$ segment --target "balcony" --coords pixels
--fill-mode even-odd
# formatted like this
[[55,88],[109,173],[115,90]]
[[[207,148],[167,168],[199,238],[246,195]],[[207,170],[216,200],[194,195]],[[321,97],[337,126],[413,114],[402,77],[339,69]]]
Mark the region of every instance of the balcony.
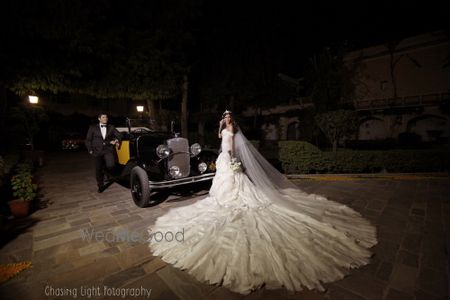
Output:
[[395,99],[393,98],[370,99],[366,100],[359,100],[355,102],[355,106],[356,110],[386,109],[391,108],[415,107],[432,106],[438,105],[446,101],[450,101],[450,93],[434,93],[436,94],[431,94],[411,96],[399,97]]

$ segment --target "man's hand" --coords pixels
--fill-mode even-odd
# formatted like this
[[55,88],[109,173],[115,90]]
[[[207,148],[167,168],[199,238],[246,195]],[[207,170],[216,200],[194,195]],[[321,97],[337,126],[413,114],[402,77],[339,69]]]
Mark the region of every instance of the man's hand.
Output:
[[110,144],[114,145],[118,145],[119,143],[120,142],[116,139],[112,141],[110,141]]

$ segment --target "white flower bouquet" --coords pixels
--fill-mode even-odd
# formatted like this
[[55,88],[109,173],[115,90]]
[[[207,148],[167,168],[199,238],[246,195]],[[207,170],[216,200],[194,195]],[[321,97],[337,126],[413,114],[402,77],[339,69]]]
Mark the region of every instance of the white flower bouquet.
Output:
[[230,164],[230,168],[235,172],[242,172],[243,170],[242,164],[241,162],[236,159],[238,158],[233,157],[231,160]]

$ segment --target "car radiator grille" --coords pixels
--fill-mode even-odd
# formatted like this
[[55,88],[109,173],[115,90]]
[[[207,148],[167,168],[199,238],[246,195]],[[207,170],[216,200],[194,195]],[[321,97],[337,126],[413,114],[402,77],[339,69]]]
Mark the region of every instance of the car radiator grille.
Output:
[[190,157],[188,140],[184,138],[175,138],[167,140],[168,147],[172,150],[172,154],[168,161],[168,169],[172,166],[176,166],[180,168],[181,176],[179,177],[185,177],[189,176],[190,172]]

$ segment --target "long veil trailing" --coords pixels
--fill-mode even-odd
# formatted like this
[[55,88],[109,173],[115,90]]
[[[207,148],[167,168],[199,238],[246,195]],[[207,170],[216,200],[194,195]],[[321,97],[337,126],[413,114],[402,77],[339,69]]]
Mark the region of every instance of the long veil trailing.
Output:
[[235,156],[242,162],[246,174],[250,179],[258,190],[268,195],[271,200],[271,204],[283,207],[287,209],[307,215],[317,221],[327,224],[331,224],[335,228],[343,230],[349,234],[359,238],[361,244],[366,247],[370,247],[377,243],[375,228],[357,212],[342,204],[328,200],[324,197],[319,195],[305,193],[300,188],[290,181],[265,159],[244,135],[240,129],[234,134],[234,148]]
[[[227,129],[221,129],[223,151],[216,160],[216,172],[208,196],[189,205],[171,208],[168,212],[158,218],[149,229],[150,236],[155,232],[165,233],[170,232],[182,233],[182,240],[176,242],[172,239],[165,241],[153,239],[149,240],[153,254],[161,257],[164,261],[188,272],[200,281],[212,284],[220,284],[235,292],[246,294],[264,285],[268,288],[278,288],[283,286],[290,290],[300,291],[304,288],[324,290],[322,283],[330,282],[344,277],[348,269],[358,267],[369,263],[372,253],[367,249],[376,244],[376,229],[356,211],[340,203],[328,200],[322,196],[304,192],[271,165],[246,138],[239,128],[234,134]],[[244,172],[235,172],[231,167],[231,158],[229,154],[230,149],[243,164]]]

